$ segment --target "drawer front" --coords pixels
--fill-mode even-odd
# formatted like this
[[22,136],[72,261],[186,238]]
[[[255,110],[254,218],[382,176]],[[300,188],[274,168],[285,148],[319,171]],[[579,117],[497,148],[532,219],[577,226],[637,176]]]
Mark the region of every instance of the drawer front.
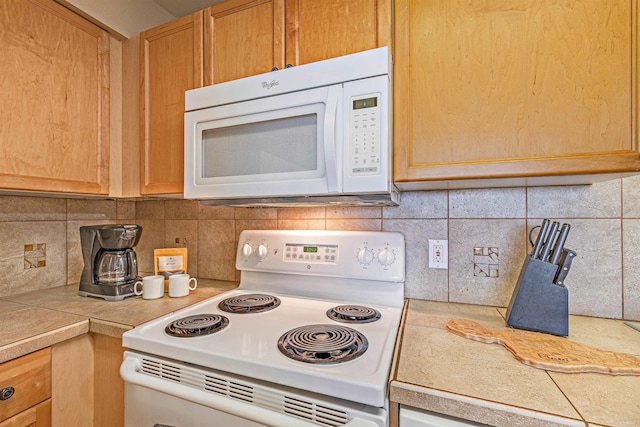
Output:
[[16,415],[4,421],[0,422],[0,427],[51,427],[51,399],[47,399],[47,400]]
[[25,410],[51,397],[51,348],[47,348],[4,363],[0,365],[0,395],[6,399],[0,401],[0,422]]

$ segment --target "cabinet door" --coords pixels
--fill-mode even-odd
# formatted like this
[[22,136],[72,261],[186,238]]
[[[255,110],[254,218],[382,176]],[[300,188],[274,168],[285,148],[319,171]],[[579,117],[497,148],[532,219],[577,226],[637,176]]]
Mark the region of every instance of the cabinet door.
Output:
[[205,9],[204,67],[205,77],[205,85],[213,84],[268,72],[274,67],[282,68],[284,60],[284,0],[231,0]]
[[51,399],[47,399],[39,404],[32,407],[0,423],[0,427],[49,427],[52,425],[51,420]]
[[94,427],[124,427],[124,382],[119,373],[124,351],[121,338],[116,338],[101,334],[93,333],[92,337],[94,342],[95,390],[94,388],[95,404]]
[[140,38],[140,68],[141,88],[140,100],[141,166],[141,195],[183,193],[184,125],[184,91],[202,86],[202,10],[195,13],[141,33]]
[[1,2],[0,13],[0,101],[0,188],[7,189],[96,194],[108,194],[109,156],[109,37],[107,33],[51,0],[13,0]]
[[394,70],[395,110],[395,179],[401,183],[410,181],[582,174],[639,170],[635,131],[636,99],[636,22],[635,1],[537,0],[477,2],[462,0],[397,0],[395,4],[395,66]]
[[382,46],[391,46],[391,28],[392,4],[391,0],[286,0],[286,64],[299,65],[345,55]]

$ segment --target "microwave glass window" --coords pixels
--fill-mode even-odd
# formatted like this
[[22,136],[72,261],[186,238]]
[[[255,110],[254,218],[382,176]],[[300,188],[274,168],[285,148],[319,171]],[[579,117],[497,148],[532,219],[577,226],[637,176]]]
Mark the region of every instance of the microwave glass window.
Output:
[[318,119],[317,114],[303,115],[247,124],[204,130],[202,134],[203,154],[203,178],[227,177],[260,174],[286,173],[318,170]]

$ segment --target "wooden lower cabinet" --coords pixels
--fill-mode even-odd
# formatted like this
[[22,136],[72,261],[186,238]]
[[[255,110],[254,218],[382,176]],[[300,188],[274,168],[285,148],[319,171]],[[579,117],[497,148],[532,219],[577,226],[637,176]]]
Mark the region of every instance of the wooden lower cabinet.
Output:
[[4,421],[0,422],[0,427],[51,427],[51,399],[48,399],[43,402],[20,413]]
[[94,427],[119,427],[124,426],[124,382],[120,375],[120,368],[123,358],[124,349],[122,345],[122,339],[100,334],[93,333],[94,353],[94,380],[95,384],[94,391]]
[[52,358],[52,426],[56,427],[75,426],[93,426],[94,400],[94,358],[93,341],[88,333],[82,335],[56,344],[51,348]]
[[46,427],[51,426],[51,399],[52,393],[51,360],[51,349],[47,348],[4,363],[0,365],[0,387],[3,400],[0,400],[0,427],[25,427],[29,426]]
[[120,427],[124,425],[124,383],[119,374],[119,370],[124,350],[121,345],[122,339],[93,332],[53,345],[52,360],[53,400],[52,413],[52,427],[82,426],[105,427]]
[[71,426],[96,427],[124,427],[124,381],[120,378],[119,370],[124,351],[121,338],[95,333],[88,333],[56,344],[52,346],[7,362],[0,364],[0,389],[12,387],[15,391],[12,397],[0,401],[0,427],[67,427]]

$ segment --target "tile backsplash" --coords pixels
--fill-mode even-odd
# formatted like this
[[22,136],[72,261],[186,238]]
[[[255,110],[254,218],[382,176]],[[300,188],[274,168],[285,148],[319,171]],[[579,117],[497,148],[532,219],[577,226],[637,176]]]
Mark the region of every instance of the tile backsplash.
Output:
[[[4,273],[0,278],[0,297],[40,289],[77,283],[83,266],[78,229],[82,225],[136,222],[144,228],[137,250],[140,272],[153,272],[153,249],[161,247],[188,247],[188,272],[199,277],[231,281],[240,279],[233,265],[238,235],[243,229],[322,229],[399,231],[406,236],[407,252],[405,295],[411,298],[499,306],[507,306],[525,256],[529,253],[528,230],[546,218],[570,223],[572,227],[566,245],[578,253],[567,280],[571,313],[591,316],[640,320],[640,175],[583,186],[510,188],[416,192],[403,192],[400,206],[384,208],[336,207],[319,208],[255,209],[202,206],[195,202],[180,200],[118,200],[72,199],[20,196],[0,196],[0,267]],[[428,239],[446,239],[449,243],[449,269],[428,269]]]

